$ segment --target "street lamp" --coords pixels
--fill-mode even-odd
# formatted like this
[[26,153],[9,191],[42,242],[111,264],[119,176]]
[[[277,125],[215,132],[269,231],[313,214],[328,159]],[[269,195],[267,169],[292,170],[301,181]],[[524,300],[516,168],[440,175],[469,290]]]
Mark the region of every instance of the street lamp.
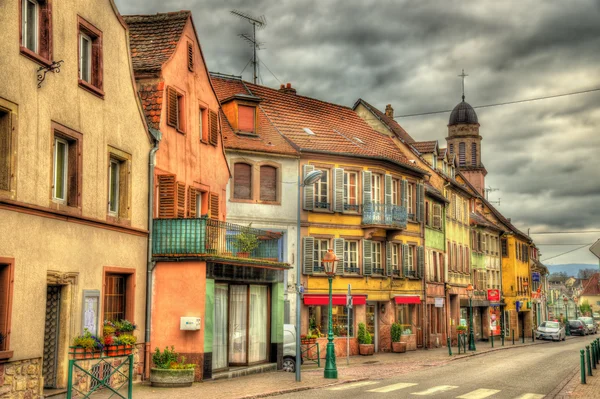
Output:
[[474,289],[472,284],[468,284],[467,288],[466,288],[468,295],[469,299],[470,313],[469,325],[470,324],[469,328],[470,332],[469,339],[469,349],[470,351],[474,351],[476,350],[475,343],[473,327],[473,312],[472,303],[473,291]]
[[576,319],[578,319],[578,297],[574,297],[575,307]]
[[297,251],[296,262],[296,351],[295,374],[297,383],[301,381],[301,375],[300,371],[301,361],[300,331],[301,323],[301,292],[300,285],[301,275],[300,264],[301,230],[301,192],[300,187],[309,186],[321,179],[323,172],[319,170],[314,170],[306,174],[302,181],[299,173],[298,179],[297,217],[297,241],[296,245]]
[[337,373],[335,353],[335,347],[333,342],[334,338],[333,332],[332,313],[332,282],[335,275],[338,259],[332,249],[328,249],[323,260],[322,260],[325,270],[326,275],[327,273],[329,284],[329,301],[328,324],[328,341],[326,351],[326,364],[324,372],[324,378],[333,379],[337,379]]
[[570,328],[568,320],[568,305],[567,307],[568,302],[568,298],[565,296],[564,295],[563,299],[565,307],[565,323],[566,335],[568,336],[572,335],[570,333]]

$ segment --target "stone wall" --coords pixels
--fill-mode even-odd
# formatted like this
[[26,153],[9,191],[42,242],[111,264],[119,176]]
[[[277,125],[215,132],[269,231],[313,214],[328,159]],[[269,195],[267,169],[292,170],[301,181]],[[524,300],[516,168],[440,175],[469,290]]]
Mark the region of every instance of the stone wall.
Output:
[[22,360],[3,364],[0,364],[0,397],[14,399],[36,399],[40,397],[42,390],[41,365],[41,359],[37,358],[35,359]]

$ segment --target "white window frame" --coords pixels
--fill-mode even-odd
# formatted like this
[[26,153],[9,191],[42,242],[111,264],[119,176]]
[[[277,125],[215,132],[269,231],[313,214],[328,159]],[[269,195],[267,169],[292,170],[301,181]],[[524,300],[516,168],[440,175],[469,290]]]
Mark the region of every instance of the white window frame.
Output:
[[376,173],[372,173],[372,185],[371,189],[372,203],[375,204],[380,204],[382,203],[381,194],[381,188],[382,180],[383,180],[381,175]]
[[[382,256],[383,251],[382,250],[383,247],[381,242],[377,241],[372,241],[372,268],[373,270],[378,269],[383,269]],[[384,272],[380,273],[384,275]]]
[[200,192],[196,192],[196,216],[197,218],[201,217],[202,213],[201,214],[202,208],[202,193]]
[[412,183],[408,183],[407,186],[407,212],[409,215],[412,214],[415,216],[412,217],[416,217],[414,214],[414,186]]
[[412,275],[414,275],[415,270],[414,261],[414,252],[416,248],[414,245],[409,244],[408,248],[408,252],[407,256],[408,260],[407,270],[410,272],[414,272],[413,273]]
[[[121,162],[117,159],[111,157],[110,161],[109,174],[109,198],[108,211],[109,215],[114,216],[118,216],[119,212],[120,196],[120,174]],[[111,198],[112,191],[113,177],[113,168],[116,168],[116,178],[117,182],[116,189],[116,198]],[[112,205],[116,205],[114,210],[110,209]]]
[[400,205],[399,193],[400,181],[399,179],[392,179],[392,204],[395,205]]
[[[93,59],[92,52],[92,46],[93,42],[92,38],[88,35],[80,31],[79,34],[79,78],[87,83],[92,84],[92,57]],[[83,54],[84,38],[88,43],[88,54],[89,58],[86,71],[88,79],[84,79],[83,64]]]
[[[358,205],[358,173],[355,171],[344,171],[344,199],[343,197],[344,204],[353,205]],[[350,175],[354,175],[355,177],[354,194],[355,204],[349,204],[349,200],[351,192],[351,187],[349,183],[350,181]]]
[[[67,185],[68,179],[68,166],[69,162],[68,158],[69,152],[69,142],[63,138],[55,137],[54,140],[53,170],[53,199],[60,202],[65,203],[67,202],[67,197],[68,189]],[[56,190],[57,186],[57,163],[58,143],[64,144],[65,152],[64,156],[63,179],[63,185],[62,183],[63,190],[62,197],[59,197]]]
[[[22,43],[23,47],[27,48],[37,54],[39,50],[38,46],[39,30],[39,3],[35,0],[23,0],[22,5]],[[35,8],[35,16],[34,27],[35,31],[34,40],[34,49],[30,49],[27,45],[27,41],[28,33],[30,26],[30,22],[27,18],[28,14],[27,11],[27,7],[29,4],[33,4]]]
[[[391,258],[392,266],[392,270],[396,270],[400,271],[401,248],[401,244],[395,243],[391,243],[392,246],[391,251],[392,256]],[[400,274],[399,272],[398,275]]]
[[[323,267],[322,260],[327,252],[328,249],[331,248],[329,239],[316,238],[314,239],[313,260],[313,270],[318,270],[315,268],[319,268],[318,272],[325,272],[319,270]],[[319,256],[315,256],[316,253]]]
[[[323,172],[321,179],[314,183],[314,199],[315,203],[318,202],[330,204],[327,209],[331,206],[329,185],[330,177],[329,169],[314,169],[319,170]],[[326,201],[322,201],[323,197],[321,193],[323,187],[325,187],[326,194],[325,197]],[[315,206],[315,209],[326,209],[324,208],[319,208]],[[322,178],[325,177],[325,179]]]
[[344,272],[348,272],[345,270],[348,268],[354,268],[358,269],[359,267],[358,259],[359,255],[359,241],[355,240],[344,240],[344,257],[343,262]]

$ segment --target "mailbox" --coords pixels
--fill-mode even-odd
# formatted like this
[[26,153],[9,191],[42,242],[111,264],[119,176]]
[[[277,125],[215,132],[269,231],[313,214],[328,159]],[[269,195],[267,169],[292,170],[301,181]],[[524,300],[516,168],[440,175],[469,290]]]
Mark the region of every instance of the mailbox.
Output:
[[201,318],[199,317],[181,317],[180,320],[180,330],[189,330],[193,331],[200,330],[201,324]]

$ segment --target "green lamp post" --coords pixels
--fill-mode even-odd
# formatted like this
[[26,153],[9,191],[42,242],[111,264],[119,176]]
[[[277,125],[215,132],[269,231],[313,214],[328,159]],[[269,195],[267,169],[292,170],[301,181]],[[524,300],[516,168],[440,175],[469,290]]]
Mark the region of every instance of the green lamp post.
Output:
[[333,379],[337,379],[338,375],[336,365],[335,351],[332,319],[332,283],[336,270],[336,264],[338,260],[332,249],[328,249],[323,260],[322,260],[329,283],[329,301],[328,324],[328,341],[326,349],[326,363],[324,373],[324,378]]
[[575,307],[576,319],[578,319],[578,297],[574,297]]
[[473,327],[473,314],[472,301],[473,293],[474,289],[472,284],[468,284],[467,288],[466,289],[468,294],[469,300],[470,313],[469,324],[469,350],[472,351],[476,351],[475,342]]
[[571,336],[570,332],[570,328],[568,319],[568,299],[565,295],[563,298],[565,307],[565,324],[566,336]]

